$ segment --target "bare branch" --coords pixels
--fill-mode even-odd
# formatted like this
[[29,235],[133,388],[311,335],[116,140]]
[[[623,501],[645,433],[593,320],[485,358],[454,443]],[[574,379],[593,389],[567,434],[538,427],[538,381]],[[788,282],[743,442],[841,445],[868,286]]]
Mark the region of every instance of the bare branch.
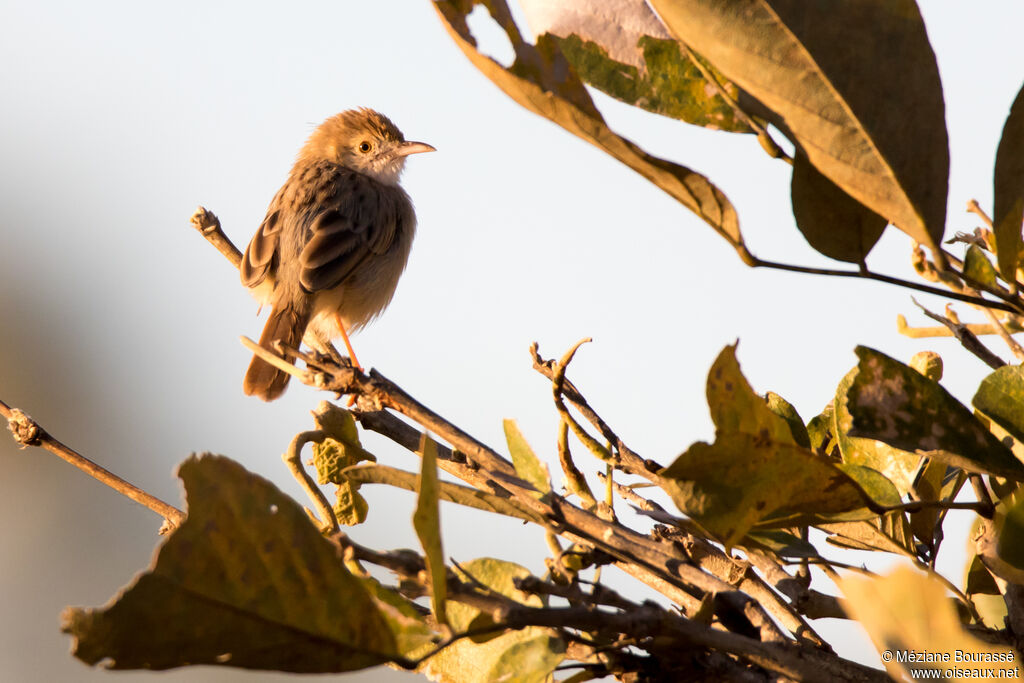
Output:
[[0,415],[8,420],[8,427],[15,441],[22,447],[33,446],[42,448],[55,454],[95,479],[105,484],[123,495],[164,517],[167,527],[164,531],[168,531],[181,525],[186,515],[181,511],[121,478],[72,449],[53,437],[29,416],[17,408],[12,408],[0,400]]

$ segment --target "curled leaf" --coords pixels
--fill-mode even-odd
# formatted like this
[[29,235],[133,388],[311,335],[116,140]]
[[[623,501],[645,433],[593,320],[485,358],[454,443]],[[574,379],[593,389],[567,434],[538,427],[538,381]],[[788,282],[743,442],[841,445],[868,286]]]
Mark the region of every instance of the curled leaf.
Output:
[[560,50],[555,39],[545,34],[539,37],[536,45],[527,44],[520,35],[503,0],[490,0],[485,4],[509,37],[516,54],[515,63],[508,69],[478,51],[465,19],[476,3],[439,0],[434,5],[453,40],[476,67],[510,97],[525,108],[558,124],[571,133],[596,146],[636,171],[695,213],[735,248],[743,247],[737,215],[727,197],[705,177],[685,167],[649,154],[631,142],[613,132],[605,123],[586,90]]

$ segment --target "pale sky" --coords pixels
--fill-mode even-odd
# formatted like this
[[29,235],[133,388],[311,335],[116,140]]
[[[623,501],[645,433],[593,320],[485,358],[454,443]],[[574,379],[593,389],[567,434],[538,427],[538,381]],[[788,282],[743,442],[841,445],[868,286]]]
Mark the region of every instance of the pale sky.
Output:
[[[389,311],[353,341],[362,360],[477,437],[503,449],[502,418],[515,418],[533,446],[556,469],[554,411],[547,382],[530,369],[527,347],[536,339],[546,357],[559,356],[579,337],[595,338],[579,354],[569,374],[611,425],[641,454],[666,464],[694,441],[714,438],[704,399],[705,373],[720,349],[738,338],[741,367],[756,390],[781,393],[808,420],[823,409],[863,343],[904,361],[921,349],[936,349],[946,360],[945,386],[966,403],[988,369],[949,340],[911,340],[896,333],[896,314],[927,325],[903,290],[872,283],[749,270],[706,225],[634,172],[514,103],[475,70],[447,37],[429,2],[149,3],[0,0],[0,231],[0,399],[24,409],[59,439],[169,502],[181,504],[173,468],[192,451],[217,451],[238,460],[306,504],[279,457],[293,434],[310,426],[309,410],[327,396],[294,384],[282,400],[268,405],[242,395],[241,378],[249,358],[238,335],[258,336],[263,320],[227,262],[188,225],[199,203],[218,214],[229,236],[244,248],[307,135],[323,118],[353,106],[369,106],[387,113],[409,138],[432,143],[439,152],[410,158],[403,184],[416,204],[420,227],[409,266]],[[19,451],[0,439],[4,470],[0,522],[0,681],[94,681],[105,677],[68,656],[69,639],[57,630],[64,605],[101,606],[149,562],[160,519],[41,451]],[[978,224],[963,208],[972,196],[990,209],[992,166],[1000,129],[1024,75],[1023,4],[934,0],[921,3],[944,83],[952,162],[947,236]],[[788,200],[789,167],[766,157],[752,137],[708,132],[594,96],[612,127],[649,151],[707,174],[733,200],[751,251],[768,260],[836,267],[810,249],[794,227]],[[446,552],[460,561],[488,555],[521,562],[540,574],[545,548],[538,530],[445,506],[442,511]],[[366,488],[371,518],[352,537],[380,548],[415,547],[410,494]],[[872,269],[910,278],[908,239],[893,230],[871,254]],[[951,513],[940,565],[955,582],[962,580],[965,513]],[[166,674],[169,681],[242,681],[250,673],[199,668]],[[413,457],[369,436],[365,444],[388,464],[417,470]],[[877,666],[877,656],[848,628],[840,651]],[[918,300],[938,311],[944,301],[919,294]],[[129,673],[118,681],[153,680]]]

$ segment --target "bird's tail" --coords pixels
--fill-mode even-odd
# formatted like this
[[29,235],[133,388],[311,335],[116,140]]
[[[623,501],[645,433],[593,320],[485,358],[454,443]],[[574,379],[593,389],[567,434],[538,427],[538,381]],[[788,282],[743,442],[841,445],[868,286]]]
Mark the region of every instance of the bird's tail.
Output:
[[[298,348],[302,340],[308,320],[308,313],[296,310],[292,305],[274,306],[259,340],[260,346],[271,351],[275,351],[273,344],[278,341],[287,346]],[[243,388],[246,395],[254,395],[265,401],[271,401],[279,397],[286,390],[290,375],[254,355],[244,378]]]

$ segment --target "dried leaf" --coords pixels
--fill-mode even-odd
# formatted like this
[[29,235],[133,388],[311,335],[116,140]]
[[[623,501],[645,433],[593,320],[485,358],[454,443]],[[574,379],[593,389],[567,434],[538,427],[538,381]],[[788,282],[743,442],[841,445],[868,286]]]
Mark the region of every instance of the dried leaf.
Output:
[[994,202],[993,221],[995,244],[1000,273],[1007,282],[1015,282],[1017,268],[1020,262],[1024,248],[1022,241],[1022,222],[1024,218],[1024,86],[1016,96],[1004,126],[996,156],[994,175]]
[[797,226],[810,245],[821,254],[840,261],[862,264],[888,224],[887,220],[859,202],[818,171],[803,152],[798,150],[794,158],[791,193],[793,212]]
[[90,665],[103,661],[113,669],[161,669],[200,664],[308,673],[351,671],[385,663],[429,644],[432,634],[406,600],[371,581],[351,575],[339,559],[337,548],[321,536],[300,506],[269,483],[225,457],[208,455],[190,457],[179,468],[188,499],[188,516],[182,526],[169,535],[158,550],[152,567],[103,609],[68,608],[63,615],[64,630],[75,638],[74,655]]
[[737,0],[711,3],[706,0],[650,0],[653,7],[675,35],[778,116],[778,126],[788,132],[818,170],[848,194],[930,248],[937,259],[945,222],[949,159],[942,90],[937,66],[919,10],[913,0],[837,0],[826,3],[809,3],[798,0]]
[[[895,680],[905,680],[910,668],[940,670],[946,678],[965,667],[1005,669],[1003,677],[1019,678],[1021,674],[1015,663],[1019,658],[1010,647],[990,645],[975,637],[963,628],[944,585],[936,579],[921,574],[903,566],[887,576],[874,578],[863,578],[851,575],[837,581],[848,602],[853,615],[867,631],[879,652],[889,652],[884,658],[888,672]],[[955,661],[956,653],[961,653],[961,660]],[[982,663],[972,665],[964,661]]]

